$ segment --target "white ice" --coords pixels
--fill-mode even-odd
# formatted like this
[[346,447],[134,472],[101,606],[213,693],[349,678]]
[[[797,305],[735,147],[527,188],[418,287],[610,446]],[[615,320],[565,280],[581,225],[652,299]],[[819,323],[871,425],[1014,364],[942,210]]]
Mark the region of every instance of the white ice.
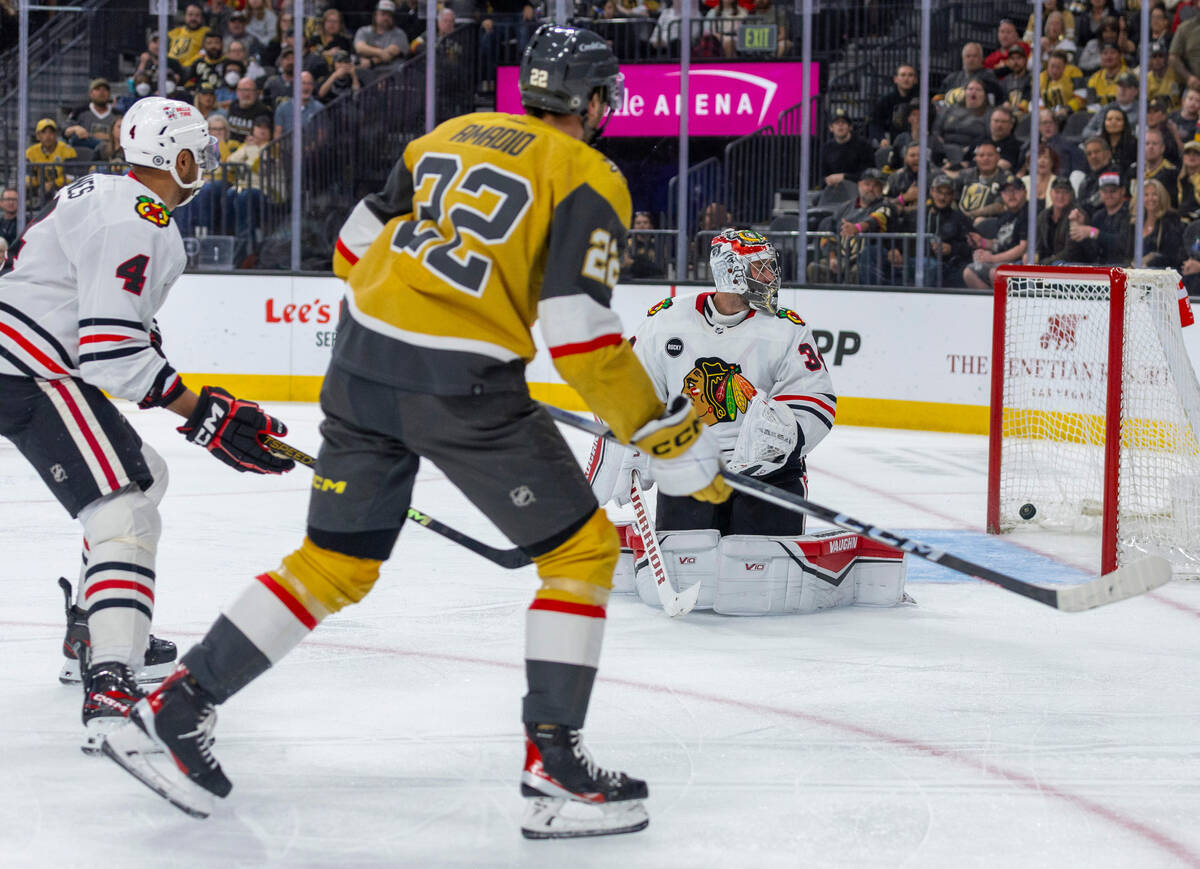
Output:
[[[208,821],[192,821],[107,762],[78,752],[80,692],[57,684],[63,619],[56,576],[76,577],[79,535],[75,526],[10,444],[0,445],[0,866],[228,867],[245,866],[893,867],[1200,867],[1200,583],[1175,582],[1154,594],[1083,614],[1063,614],[996,588],[913,562],[909,589],[920,605],[880,611],[855,608],[809,616],[739,619],[696,613],[674,621],[626,596],[614,597],[586,734],[598,760],[649,780],[651,825],[639,835],[529,843],[519,836],[523,616],[537,583],[532,567],[508,573],[419,527],[408,526],[369,599],[331,618],[291,656],[220,709],[216,752],[236,787]],[[138,429],[169,461],[172,479],[165,503],[154,630],[186,647],[202,635],[223,603],[300,542],[309,472],[268,479],[234,474],[174,433],[169,413],[129,411]],[[980,437],[841,427],[811,457],[813,499],[1032,580],[1076,580],[1095,564],[1056,562],[1053,538],[1035,539],[1031,549],[982,535],[987,443]],[[416,488],[416,506],[497,546],[509,544],[428,465]],[[319,412],[313,405],[277,404],[297,447],[315,450]]]

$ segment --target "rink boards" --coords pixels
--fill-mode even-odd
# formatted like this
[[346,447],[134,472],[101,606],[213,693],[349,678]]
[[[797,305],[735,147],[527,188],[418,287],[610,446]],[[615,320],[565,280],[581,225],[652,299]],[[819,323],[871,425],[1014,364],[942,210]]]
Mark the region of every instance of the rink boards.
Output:
[[[813,330],[839,393],[837,423],[986,434],[991,344],[992,296],[948,293],[782,289],[780,302],[800,315]],[[159,316],[169,358],[192,387],[214,381],[238,395],[263,400],[316,401],[334,340],[344,283],[333,277],[188,275],[181,277]],[[633,334],[650,306],[665,298],[689,296],[705,289],[700,286],[618,285],[612,305],[621,318],[625,335]],[[527,370],[534,396],[575,410],[584,408],[579,396],[558,377],[535,328],[539,353]],[[1200,327],[1182,331],[1193,366],[1200,358]]]

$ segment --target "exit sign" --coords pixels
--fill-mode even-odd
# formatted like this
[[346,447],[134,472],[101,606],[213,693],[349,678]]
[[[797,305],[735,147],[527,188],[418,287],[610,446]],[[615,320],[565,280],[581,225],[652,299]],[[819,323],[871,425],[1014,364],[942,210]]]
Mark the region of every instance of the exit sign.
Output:
[[778,37],[778,27],[773,24],[750,24],[743,24],[738,34],[738,51],[746,53],[773,53],[776,49]]

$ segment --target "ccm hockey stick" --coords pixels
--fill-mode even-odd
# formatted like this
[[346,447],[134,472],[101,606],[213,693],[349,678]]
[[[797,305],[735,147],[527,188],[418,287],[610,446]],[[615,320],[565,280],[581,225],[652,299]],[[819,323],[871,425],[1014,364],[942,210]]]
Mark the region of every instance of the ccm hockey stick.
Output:
[[[526,566],[533,562],[520,548],[502,549],[492,547],[450,527],[410,506],[407,512],[407,518],[456,543],[505,569],[514,569]],[[298,463],[310,467],[316,462],[314,457],[270,435],[261,435],[260,442],[277,456],[292,459]]]
[[699,594],[701,584],[697,582],[685,590],[678,592],[674,591],[665,570],[665,566],[653,527],[650,523],[638,473],[635,469],[631,475],[630,500],[634,510],[635,526],[645,548],[645,553],[654,578],[659,599],[667,616],[674,617],[686,614],[694,608]]
[[[1077,612],[1113,603],[1139,595],[1167,583],[1173,577],[1170,563],[1161,557],[1149,556],[1079,585],[1047,587],[1021,580],[888,530],[864,522],[748,476],[722,469],[721,475],[733,489],[795,512],[803,513],[961,573],[984,580],[1048,606],[1067,612]],[[542,404],[552,418],[561,423],[601,437],[616,440],[602,423],[587,419],[549,405]]]

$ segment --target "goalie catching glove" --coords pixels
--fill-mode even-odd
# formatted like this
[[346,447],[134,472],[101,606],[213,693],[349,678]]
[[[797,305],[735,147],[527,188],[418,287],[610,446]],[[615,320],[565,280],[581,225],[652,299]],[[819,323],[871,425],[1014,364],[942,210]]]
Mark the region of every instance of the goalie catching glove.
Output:
[[176,429],[190,441],[203,447],[221,461],[239,471],[263,474],[281,474],[293,469],[294,460],[277,457],[260,443],[260,436],[266,434],[281,437],[287,433],[287,426],[264,412],[255,402],[236,399],[222,388],[206,386],[200,391],[198,403],[184,425]]
[[721,503],[731,495],[731,489],[721,476],[720,451],[716,439],[696,414],[694,406],[686,397],[680,395],[673,398],[661,417],[645,424],[633,435],[632,445],[649,457],[650,470],[662,493],[674,496],[690,496],[698,500],[713,503]]
[[756,396],[751,402],[743,419],[737,440],[726,464],[727,468],[734,472],[757,476],[769,474],[783,467],[794,452],[800,437],[799,427],[791,411],[772,400],[765,400]]

